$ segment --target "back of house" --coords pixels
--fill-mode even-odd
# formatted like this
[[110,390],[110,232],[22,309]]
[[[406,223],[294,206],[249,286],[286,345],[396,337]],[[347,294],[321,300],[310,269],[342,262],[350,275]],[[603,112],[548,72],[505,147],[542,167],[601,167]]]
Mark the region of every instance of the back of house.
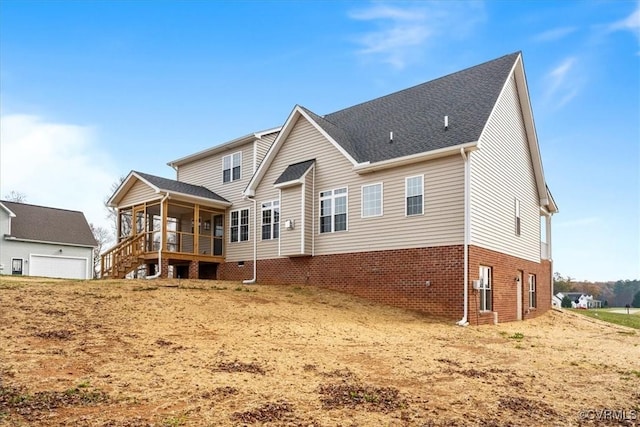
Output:
[[[432,81],[322,116],[296,105],[282,127],[252,134],[169,163],[177,172],[175,183],[159,183],[160,178],[133,172],[110,202],[133,219],[116,249],[137,253],[131,267],[112,270],[121,276],[134,265],[149,264],[149,273],[187,277],[208,277],[264,283],[304,283],[331,288],[395,306],[418,310],[467,324],[519,320],[542,313],[551,307],[551,216],[558,211],[545,182],[521,55],[514,53]],[[194,241],[216,237],[220,248],[215,255],[194,249]],[[138,250],[130,249],[137,233],[138,237]]]

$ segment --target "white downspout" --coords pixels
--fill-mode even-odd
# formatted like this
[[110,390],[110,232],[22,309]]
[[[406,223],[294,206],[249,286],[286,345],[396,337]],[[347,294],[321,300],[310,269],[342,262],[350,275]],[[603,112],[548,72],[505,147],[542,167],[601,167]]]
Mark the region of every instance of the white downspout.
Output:
[[253,226],[254,230],[253,249],[253,278],[249,280],[245,280],[241,283],[246,284],[255,284],[257,280],[257,220],[257,201],[253,198],[246,196],[243,198],[253,201],[254,207],[254,222]]
[[468,302],[469,298],[468,283],[468,248],[470,231],[469,230],[470,221],[469,214],[470,190],[469,158],[465,152],[464,148],[460,148],[460,152],[464,161],[464,263],[464,306],[462,319],[456,323],[460,326],[468,326]]
[[[162,273],[162,250],[164,242],[165,234],[162,229],[162,225],[161,224],[160,243],[158,253],[158,270],[155,275],[150,276],[146,276],[146,279],[155,279],[160,277]],[[160,218],[164,223],[164,203],[169,197],[168,192],[163,198],[160,203]]]

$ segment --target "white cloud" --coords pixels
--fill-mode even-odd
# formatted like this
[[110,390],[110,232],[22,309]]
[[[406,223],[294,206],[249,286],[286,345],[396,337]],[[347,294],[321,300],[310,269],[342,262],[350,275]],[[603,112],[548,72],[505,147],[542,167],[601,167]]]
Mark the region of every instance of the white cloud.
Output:
[[575,66],[578,62],[575,57],[569,57],[565,59],[545,76],[546,84],[545,100],[548,104],[552,104],[556,108],[562,107],[578,95],[583,83],[583,78],[578,73]]
[[548,42],[555,41],[559,40],[576,31],[578,29],[575,27],[559,27],[561,28],[556,28],[549,30],[543,32],[534,36],[534,41],[541,42]]
[[429,42],[443,36],[459,38],[466,38],[484,18],[484,11],[482,2],[438,2],[404,3],[400,6],[394,6],[377,3],[367,8],[356,10],[349,13],[349,17],[355,20],[371,23],[375,28],[355,38],[355,42],[362,47],[356,52],[361,56],[389,64],[395,68],[402,69],[421,56],[422,51]]
[[616,31],[623,30],[631,31],[638,39],[640,42],[640,2],[638,2],[635,10],[627,17],[610,25],[609,29],[612,31]]
[[97,144],[94,130],[89,127],[48,122],[37,116],[12,114],[1,116],[0,145],[0,196],[4,197],[12,190],[26,194],[28,203],[46,206],[82,211],[90,222],[105,227],[111,226],[105,218],[104,199],[117,175],[109,157]]

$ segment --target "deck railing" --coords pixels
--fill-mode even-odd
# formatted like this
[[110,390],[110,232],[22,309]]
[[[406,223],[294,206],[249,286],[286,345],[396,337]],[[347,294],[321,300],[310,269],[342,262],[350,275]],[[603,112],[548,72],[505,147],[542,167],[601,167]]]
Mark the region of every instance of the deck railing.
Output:
[[138,266],[140,262],[140,257],[145,253],[145,234],[143,233],[134,236],[129,236],[101,256],[101,278],[123,278],[127,274]]

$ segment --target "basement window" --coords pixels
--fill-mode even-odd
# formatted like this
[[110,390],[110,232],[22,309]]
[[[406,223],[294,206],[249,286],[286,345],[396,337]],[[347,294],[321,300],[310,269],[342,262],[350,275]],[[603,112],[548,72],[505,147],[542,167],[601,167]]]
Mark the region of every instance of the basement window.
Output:
[[537,307],[536,288],[536,276],[532,274],[530,274],[528,279],[529,283],[529,308],[535,308]]

